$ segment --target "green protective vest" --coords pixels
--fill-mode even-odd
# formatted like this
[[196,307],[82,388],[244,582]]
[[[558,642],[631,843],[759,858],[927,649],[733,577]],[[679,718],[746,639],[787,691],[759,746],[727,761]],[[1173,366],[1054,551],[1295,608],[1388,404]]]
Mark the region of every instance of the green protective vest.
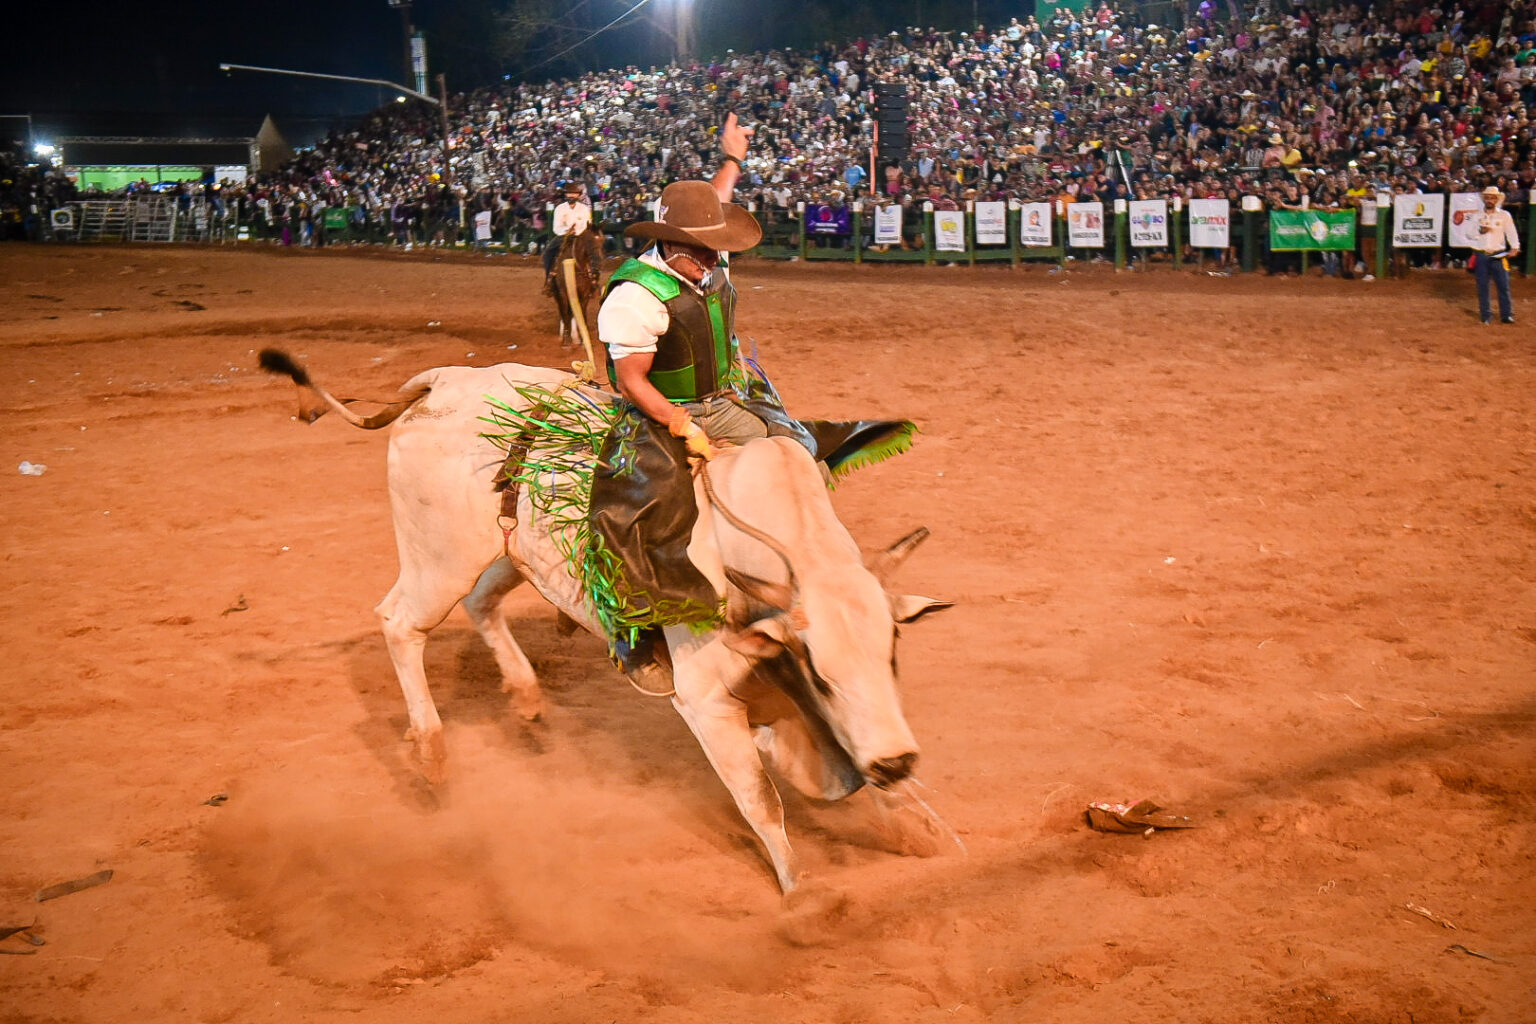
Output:
[[[619,266],[606,286],[605,295],[622,282],[629,281],[642,286],[664,304],[669,316],[669,327],[659,339],[648,379],[666,399],[678,403],[694,401],[725,389],[733,381],[738,349],[732,331],[736,291],[723,274],[721,284],[703,296],[684,286],[678,279],[635,258]],[[616,372],[610,359],[609,378],[617,386]]]

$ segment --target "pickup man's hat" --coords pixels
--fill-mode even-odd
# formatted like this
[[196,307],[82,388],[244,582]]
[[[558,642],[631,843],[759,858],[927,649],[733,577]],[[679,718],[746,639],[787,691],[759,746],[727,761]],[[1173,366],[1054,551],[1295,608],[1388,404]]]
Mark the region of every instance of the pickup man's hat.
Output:
[[624,236],[630,237],[676,242],[713,250],[740,252],[753,248],[762,239],[762,229],[754,217],[740,205],[721,202],[712,184],[705,181],[680,181],[669,185],[661,192],[657,220],[636,222],[625,229]]

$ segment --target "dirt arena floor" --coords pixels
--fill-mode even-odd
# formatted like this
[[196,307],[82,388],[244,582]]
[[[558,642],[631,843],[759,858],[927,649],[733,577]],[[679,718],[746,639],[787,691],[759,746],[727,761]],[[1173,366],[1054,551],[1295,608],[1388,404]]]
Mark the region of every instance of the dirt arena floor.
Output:
[[[0,246],[0,430],[9,464],[0,478],[5,551],[0,578],[0,927],[33,926],[0,941],[0,1021],[11,1022],[915,1022],[1525,1022],[1536,998],[1536,348],[1536,289],[1517,281],[1518,327],[1478,326],[1471,278],[1450,271],[1379,283],[1080,271],[740,264],[740,326],[798,414],[914,417],[924,430],[911,454],[856,473],[832,497],[855,537],[871,550],[924,523],[934,532],[897,582],[956,606],[902,630],[902,688],[931,802],[965,844],[924,860],[883,849],[864,793],[832,807],[789,799],[790,834],[813,876],[848,897],[811,937],[786,931],[769,867],[680,718],[623,683],[591,637],[559,638],[552,611],[525,587],[507,603],[550,705],[533,727],[511,714],[490,655],[457,610],[435,635],[427,656],[449,748],[451,781],[433,790],[411,768],[400,696],[372,612],[397,568],[385,492],[385,433],[294,421],[295,389],[254,369],[257,349],[286,347],[338,394],[381,395],[431,365],[563,362],[532,263],[503,256]],[[1144,799],[1192,817],[1199,829],[1115,836],[1086,827],[1088,802]],[[110,882],[43,903],[40,888],[108,869]]]

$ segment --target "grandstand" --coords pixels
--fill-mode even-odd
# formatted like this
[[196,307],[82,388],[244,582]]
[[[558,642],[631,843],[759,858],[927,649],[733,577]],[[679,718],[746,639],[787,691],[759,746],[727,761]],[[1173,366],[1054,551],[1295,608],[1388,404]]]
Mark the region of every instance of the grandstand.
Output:
[[[1536,180],[1529,112],[1536,103],[1536,22],[1530,2],[1433,13],[1416,4],[1331,5],[1245,21],[1227,18],[1228,6],[1203,3],[1184,29],[1150,21],[1147,5],[1119,11],[1105,3],[990,28],[951,32],[900,26],[884,37],[803,50],[736,54],[683,66],[613,69],[568,80],[488,86],[453,98],[447,142],[434,114],[413,104],[392,104],[260,178],[244,197],[262,233],[277,237],[294,214],[346,210],[346,238],[452,245],[476,208],[494,208],[501,240],[524,248],[546,230],[546,208],[562,180],[582,180],[604,221],[617,226],[645,215],[646,204],[669,180],[706,174],[712,166],[712,130],[734,109],[759,125],[739,193],[788,244],[803,206],[845,200],[872,207],[876,198],[907,211],[908,245],[927,211],[985,201],[1058,203],[1255,198],[1265,210],[1299,208],[1361,211],[1394,193],[1463,193],[1494,183],[1522,208]],[[903,110],[906,130],[884,161],[871,161],[877,123],[890,132],[890,110]]]

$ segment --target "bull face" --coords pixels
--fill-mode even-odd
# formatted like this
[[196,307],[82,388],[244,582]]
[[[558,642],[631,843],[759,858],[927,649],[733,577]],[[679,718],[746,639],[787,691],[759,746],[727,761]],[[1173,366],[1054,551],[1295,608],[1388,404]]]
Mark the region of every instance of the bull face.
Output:
[[730,643],[738,652],[758,660],[788,651],[801,669],[801,678],[788,685],[781,684],[808,718],[825,724],[865,781],[884,789],[910,776],[919,756],[919,747],[903,715],[897,690],[894,653],[896,614],[911,618],[941,604],[924,598],[889,597],[873,574],[859,567],[843,567],[796,585],[773,584],[729,572],[735,586],[772,611],[739,628]]

